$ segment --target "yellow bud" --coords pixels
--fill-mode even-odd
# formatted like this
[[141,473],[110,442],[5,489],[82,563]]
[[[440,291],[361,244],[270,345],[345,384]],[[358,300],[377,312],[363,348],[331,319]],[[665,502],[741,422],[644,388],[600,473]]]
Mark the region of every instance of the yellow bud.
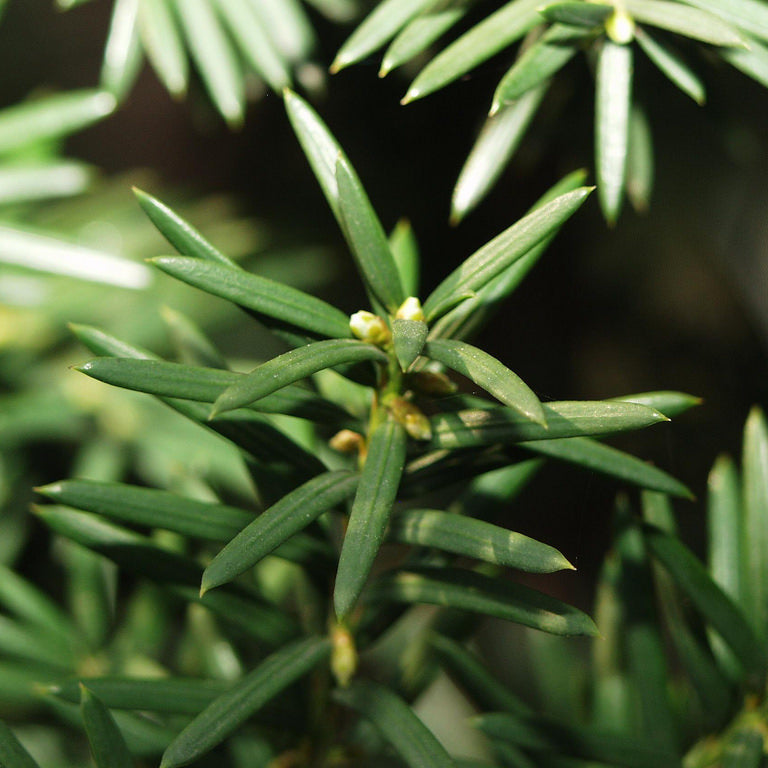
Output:
[[330,439],[329,444],[332,449],[344,453],[353,453],[360,450],[364,443],[364,439],[361,434],[348,429],[343,429],[338,432]]
[[370,312],[361,310],[355,313],[350,316],[350,328],[356,337],[368,343],[374,344],[378,346],[383,346],[389,342],[391,338],[391,333],[385,321],[378,316]]
[[402,304],[397,311],[395,318],[418,321],[424,321],[425,318],[421,304],[417,297],[408,297]]
[[337,624],[331,630],[332,651],[331,656],[331,669],[333,674],[340,686],[346,687],[356,672],[358,659],[353,637],[345,626]]
[[386,398],[384,405],[390,410],[396,421],[404,427],[409,436],[417,440],[427,440],[431,439],[431,426],[429,420],[421,410],[411,402],[405,398],[395,395]]
[[617,8],[611,16],[605,21],[605,29],[608,36],[612,41],[618,44],[628,44],[634,39],[635,31],[635,23],[631,16],[623,9]]

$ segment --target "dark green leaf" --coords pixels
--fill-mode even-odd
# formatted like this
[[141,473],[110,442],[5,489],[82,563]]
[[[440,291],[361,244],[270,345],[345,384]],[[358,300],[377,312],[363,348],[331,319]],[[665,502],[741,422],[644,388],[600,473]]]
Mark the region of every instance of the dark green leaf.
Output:
[[[237,386],[247,374],[212,368],[203,368],[164,361],[127,358],[107,357],[93,360],[76,368],[88,376],[115,386],[166,397],[213,403],[229,388]],[[341,408],[308,390],[295,386],[289,385],[258,400],[251,407],[260,412],[283,414],[331,424],[352,426],[357,423]]]
[[676,755],[664,751],[646,740],[607,732],[601,732],[582,726],[574,727],[533,715],[495,713],[474,718],[475,725],[492,738],[511,743],[535,752],[559,753],[566,756],[628,768],[672,768],[680,764]]
[[314,478],[287,495],[263,513],[240,532],[218,553],[203,574],[201,592],[204,593],[208,590],[230,581],[263,558],[312,522],[320,515],[343,501],[354,493],[358,484],[358,476],[346,471],[334,471]]
[[340,556],[334,592],[334,603],[337,616],[341,620],[352,610],[365,584],[377,553],[384,539],[385,533],[404,467],[407,437],[404,428],[388,416],[372,433],[369,438],[367,454],[350,514]]
[[360,713],[374,725],[408,765],[414,768],[455,768],[455,764],[443,747],[417,716],[411,707],[393,692],[381,685],[368,681],[355,681],[348,688],[334,690],[333,698],[339,703]]
[[549,596],[513,582],[483,575],[476,572],[445,568],[419,568],[385,575],[370,586],[366,594],[366,600],[373,604],[379,601],[411,604],[422,603],[436,605],[478,613],[513,622],[558,635],[596,635],[598,631],[591,619],[584,613]]
[[5,768],[40,768],[34,759],[33,759],[4,722],[0,721],[0,764]]
[[[556,24],[524,52],[507,72],[498,85],[494,94],[491,115],[523,96],[526,92],[540,85],[558,71],[574,56],[585,36],[583,32]],[[592,4],[586,3],[573,3],[581,7],[588,8]]]
[[680,3],[663,0],[627,0],[626,9],[633,18],[640,22],[649,24],[697,40],[714,45],[730,47],[747,47],[746,39],[735,29],[718,17],[707,12]]
[[501,443],[507,444],[535,440],[549,440],[566,437],[606,434],[645,427],[668,419],[656,411],[641,405],[606,401],[593,401],[567,402],[551,402],[543,405],[547,428],[532,422],[510,408],[491,408],[483,410],[470,410],[442,414],[432,418],[432,449],[468,448]]
[[230,687],[231,683],[223,681],[181,678],[156,678],[144,679],[128,677],[101,677],[97,678],[83,678],[53,685],[48,687],[48,692],[70,702],[78,702],[80,698],[79,681],[100,698],[106,706],[115,709],[137,710],[162,713],[196,715]]
[[449,339],[440,340],[436,339],[426,343],[424,354],[468,378],[491,394],[503,403],[538,424],[546,427],[546,419],[540,401],[533,391],[513,372],[492,356],[473,346],[461,341]]
[[429,330],[427,325],[424,321],[395,318],[392,323],[392,330],[394,350],[399,363],[403,371],[407,370],[416,359],[423,351]]
[[343,45],[337,54],[331,67],[331,72],[337,72],[349,65],[365,58],[387,42],[412,19],[435,4],[435,0],[382,0]]
[[102,515],[108,518],[132,524],[175,531],[184,535],[217,541],[227,541],[255,519],[253,514],[234,507],[186,498],[170,492],[115,483],[106,483],[84,480],[68,480],[35,489],[56,503]]
[[398,271],[382,226],[356,174],[344,156],[340,154],[336,163],[336,178],[338,190],[338,202],[343,230],[364,282],[378,300],[394,314],[405,298]]
[[446,303],[452,298],[480,290],[540,242],[556,232],[583,203],[592,188],[581,188],[562,195],[532,212],[510,227],[466,259],[463,263],[438,285],[424,304],[424,312],[430,322],[436,318],[436,308],[441,307],[450,308]]
[[398,513],[394,516],[389,529],[389,536],[395,540],[416,546],[432,547],[457,554],[534,573],[549,573],[573,567],[559,551],[552,547],[529,537],[486,522],[436,510],[414,509]]
[[486,668],[477,656],[454,640],[433,632],[428,641],[442,666],[455,681],[466,691],[482,710],[490,711],[499,710],[524,713],[530,711],[528,706],[514,695],[506,685],[495,675]]
[[134,188],[134,192],[140,205],[148,217],[169,243],[183,255],[226,265],[237,269],[235,264],[206,240],[199,232],[177,214],[157,199],[139,189]]
[[742,574],[745,558],[742,550],[746,543],[742,535],[743,518],[741,504],[738,473],[732,461],[727,456],[719,456],[708,477],[707,521],[709,564],[709,572],[715,582],[735,601],[746,607],[743,600]]
[[252,403],[284,387],[321,370],[345,363],[368,361],[386,362],[386,356],[378,347],[358,341],[349,339],[338,340],[334,339],[312,343],[285,353],[268,361],[242,377],[237,383],[230,386],[219,396],[215,402],[211,418],[223,412],[235,409]]
[[589,3],[566,0],[567,1],[550,3],[540,8],[540,12],[548,21],[567,25],[593,27],[602,26],[615,10],[615,6],[596,2]]
[[653,142],[649,123],[644,111],[637,104],[633,104],[630,116],[629,141],[626,178],[626,191],[632,205],[636,211],[643,213],[648,210],[653,187],[654,171],[654,157]]
[[521,38],[541,21],[541,17],[538,11],[540,0],[512,0],[474,26],[433,59],[412,83],[401,103],[407,103],[427,95],[444,87]]
[[162,319],[168,328],[178,357],[180,362],[190,365],[227,370],[229,366],[226,361],[213,343],[196,323],[187,316],[165,305],[161,310]]
[[689,68],[676,51],[665,46],[645,30],[640,29],[636,30],[636,38],[640,46],[646,54],[667,77],[681,90],[692,98],[697,104],[703,105],[706,100],[705,88],[699,77]]
[[208,752],[225,739],[244,722],[279,693],[294,682],[307,674],[330,655],[330,641],[325,638],[310,637],[288,644],[268,657],[229,690],[217,698],[184,729],[165,751],[160,768],[174,768],[188,764]]
[[97,768],[132,768],[133,762],[123,737],[109,711],[99,699],[81,683],[81,711],[92,754]]
[[739,660],[750,683],[762,685],[766,665],[765,652],[762,644],[742,613],[707,573],[703,565],[682,543],[672,536],[652,527],[645,527],[645,539],[652,553],[666,569],[679,588],[691,601],[704,618],[729,646]]
[[541,455],[575,464],[641,487],[666,493],[675,496],[692,499],[693,495],[687,487],[670,475],[648,463],[621,451],[588,438],[573,437],[564,439],[534,441],[522,443],[521,447]]
[[632,100],[632,81],[633,73],[632,50],[629,45],[618,44],[605,37],[600,50],[596,77],[595,150],[599,200],[606,220],[612,225],[617,220],[621,206],[625,181],[629,134],[629,119]]

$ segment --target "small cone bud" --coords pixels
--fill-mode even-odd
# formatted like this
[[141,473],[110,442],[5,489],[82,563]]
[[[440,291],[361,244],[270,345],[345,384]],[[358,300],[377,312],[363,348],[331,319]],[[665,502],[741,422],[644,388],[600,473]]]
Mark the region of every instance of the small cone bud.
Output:
[[334,676],[341,687],[346,687],[356,672],[358,659],[353,637],[345,626],[337,624],[333,628],[331,632],[332,651],[331,658],[331,668]]
[[424,321],[425,318],[421,304],[418,298],[414,297],[408,297],[402,304],[397,311],[395,318],[418,321]]
[[453,394],[458,390],[456,384],[443,374],[430,371],[420,371],[407,375],[407,380],[408,386],[418,393],[430,396],[443,396]]
[[363,445],[364,439],[361,434],[348,429],[343,429],[338,432],[330,439],[329,444],[332,449],[344,453],[353,453],[359,451]]
[[405,429],[408,435],[417,440],[428,440],[432,438],[431,427],[429,420],[421,410],[405,398],[397,396],[392,396],[387,398],[384,404],[390,411],[397,422],[401,424]]
[[350,316],[350,328],[353,334],[358,338],[368,343],[374,344],[378,346],[383,346],[391,340],[391,333],[385,321],[378,316],[370,312],[361,310],[355,313]]
[[605,29],[608,36],[612,41],[618,44],[628,44],[634,39],[635,31],[635,23],[631,16],[623,9],[617,8],[615,12],[605,21]]

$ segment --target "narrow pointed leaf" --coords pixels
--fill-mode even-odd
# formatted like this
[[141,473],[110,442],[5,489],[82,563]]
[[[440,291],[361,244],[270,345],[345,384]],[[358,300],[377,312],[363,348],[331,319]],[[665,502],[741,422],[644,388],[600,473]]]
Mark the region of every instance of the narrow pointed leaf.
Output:
[[[468,299],[445,314],[431,326],[430,338],[460,338],[465,339],[475,334],[488,323],[508,296],[512,293],[538,261],[555,236],[554,234],[541,241],[475,293],[474,297]],[[535,210],[560,196],[583,185],[586,178],[586,171],[578,170],[569,174],[554,185],[535,203],[531,210]],[[489,148],[489,162],[493,162],[493,156]],[[518,103],[525,101],[532,94],[529,94]],[[501,115],[506,114],[506,109]]]
[[686,486],[667,473],[650,464],[617,449],[585,437],[574,437],[565,439],[545,440],[519,443],[521,447],[538,454],[577,465],[643,488],[657,491],[684,498],[693,499],[693,494]]
[[438,415],[432,419],[432,449],[479,447],[485,445],[517,443],[533,440],[550,440],[559,438],[606,434],[640,428],[668,420],[655,410],[636,404],[605,401],[565,401],[542,404],[547,425],[546,429],[509,408],[495,408],[483,410],[468,410]]
[[687,393],[668,390],[639,393],[613,398],[614,401],[635,403],[651,407],[670,418],[676,417],[703,403],[701,398]]
[[168,207],[157,199],[145,192],[134,188],[134,192],[140,205],[148,217],[169,243],[183,255],[212,262],[218,262],[237,269],[233,262],[208,242],[200,233]]
[[435,510],[415,509],[397,513],[390,524],[389,535],[394,540],[417,546],[432,547],[468,557],[533,573],[549,573],[573,567],[559,551],[552,547],[529,537],[483,521]]
[[425,51],[444,34],[462,19],[471,7],[473,0],[455,0],[446,4],[439,4],[435,7],[427,10],[407,24],[392,42],[384,54],[379,74],[382,77]]
[[94,174],[91,167],[82,163],[65,161],[52,163],[14,164],[0,169],[0,205],[21,203],[49,198],[65,197],[82,193],[87,189],[93,180]]
[[75,132],[103,118],[112,112],[116,105],[115,98],[107,92],[98,90],[80,90],[23,103],[0,111],[0,154],[6,154],[33,143],[55,140]]
[[424,321],[401,319],[395,319],[392,323],[392,330],[394,349],[401,368],[405,371],[423,351],[429,330],[427,325]]
[[232,36],[236,41],[243,57],[266,81],[272,89],[279,93],[291,83],[291,75],[289,70],[260,21],[252,5],[246,0],[213,0],[217,9]]
[[687,4],[711,13],[724,19],[743,30],[763,40],[768,40],[768,8],[759,0],[728,0],[724,2],[720,0],[684,0]]
[[538,10],[541,0],[512,0],[477,24],[445,49],[428,64],[411,85],[402,102],[406,103],[427,95],[444,87],[521,38],[542,20]]
[[129,92],[138,75],[143,57],[139,35],[138,18],[140,0],[117,0],[114,6],[103,61],[100,81],[102,86],[119,100]]
[[[518,99],[531,89],[540,85],[563,67],[575,54],[585,35],[578,30],[560,25],[554,25],[521,55],[500,81],[494,93],[491,114],[495,114],[500,109]],[[579,3],[580,6],[589,7],[588,3]]]
[[549,22],[577,26],[593,27],[602,26],[615,9],[614,5],[595,2],[576,2],[570,0],[563,2],[550,3],[540,8],[540,12]]
[[745,426],[742,463],[743,469],[743,524],[742,539],[744,544],[742,566],[742,583],[746,604],[746,611],[752,625],[760,637],[764,639],[768,636],[768,426],[762,411],[755,407],[749,415]]
[[578,728],[533,715],[491,713],[474,718],[473,723],[490,737],[522,747],[533,752],[558,753],[564,756],[629,768],[672,768],[680,764],[679,759],[674,753],[666,752],[644,739],[607,732],[601,732],[582,726]]
[[426,343],[424,354],[468,378],[487,391],[503,403],[536,423],[546,427],[546,418],[539,400],[533,391],[513,372],[496,359],[479,349],[462,341],[447,339],[439,340],[435,339]]
[[71,645],[66,643],[62,643],[59,637],[53,637],[41,631],[36,627],[14,621],[4,615],[0,615],[0,654],[6,657],[14,658],[18,664],[20,659],[26,662],[31,661],[38,665],[46,666],[61,670],[65,670],[75,663],[75,654]]
[[331,72],[337,72],[345,67],[366,57],[386,43],[412,19],[435,4],[435,0],[382,0],[358,27],[343,45],[337,54],[331,68]]
[[290,351],[268,361],[242,377],[239,382],[227,388],[214,404],[214,415],[249,404],[276,391],[281,388],[307,377],[318,371],[341,364],[368,361],[386,362],[386,356],[379,348],[354,340],[327,340],[313,343]]
[[629,141],[627,162],[626,185],[627,194],[632,205],[637,212],[644,213],[649,209],[654,177],[654,155],[653,142],[649,123],[646,114],[637,104],[633,104],[630,118]]
[[437,286],[424,304],[424,312],[430,322],[436,318],[436,308],[445,305],[450,298],[477,291],[481,289],[541,241],[553,234],[575,213],[591,192],[591,188],[581,188],[561,196],[530,213],[474,253]]
[[731,65],[764,86],[768,88],[768,46],[760,43],[755,39],[748,40],[749,50],[741,48],[722,48],[719,52],[721,57]]
[[603,213],[607,221],[612,225],[617,220],[623,197],[627,160],[633,71],[632,50],[630,46],[615,43],[605,37],[599,55],[596,82],[595,147],[598,195]]
[[97,768],[132,768],[133,762],[124,739],[109,711],[104,705],[94,694],[81,684],[81,711],[93,758]]
[[242,124],[244,111],[245,89],[240,65],[213,9],[207,0],[177,0],[175,6],[189,50],[210,96],[218,110],[231,126],[236,127]]
[[513,622],[558,635],[597,635],[597,628],[586,614],[551,597],[513,582],[483,575],[475,572],[443,568],[419,568],[386,575],[370,586],[365,599],[373,604],[380,601],[412,604],[425,603],[473,612]]
[[672,83],[689,96],[698,104],[703,105],[706,100],[706,94],[704,86],[701,80],[688,66],[674,50],[665,46],[649,33],[642,29],[638,29],[635,36],[640,46],[653,63],[667,76]]
[[406,433],[403,427],[391,418],[387,419],[374,430],[369,439],[368,450],[353,504],[340,556],[334,592],[334,603],[337,616],[342,619],[352,610],[365,584],[377,553],[384,539],[385,533],[404,467],[406,446]]
[[159,78],[172,95],[181,96],[186,92],[188,75],[188,65],[179,30],[170,5],[166,0],[139,0],[139,30],[147,56]]
[[7,768],[40,768],[37,762],[33,759],[4,722],[0,721],[0,764]]
[[410,768],[456,768],[456,764],[436,738],[418,717],[410,706],[392,691],[382,685],[368,681],[355,681],[348,687],[335,690],[333,696],[335,701],[360,713],[376,727]]
[[735,601],[744,607],[742,577],[743,564],[745,560],[743,549],[748,543],[742,533],[743,518],[742,513],[738,473],[732,461],[727,456],[719,456],[708,477],[707,518],[709,572],[715,582]]
[[749,683],[761,685],[765,674],[766,660],[763,645],[743,614],[707,573],[705,568],[691,552],[673,536],[651,527],[645,527],[644,538],[653,556],[663,565],[679,588],[690,600],[702,616],[722,638],[735,654],[742,666]]
[[[143,679],[127,677],[101,677],[99,678],[81,678],[80,682],[96,695],[108,707],[114,709],[137,710],[161,713],[197,715],[216,698],[230,688],[231,684],[227,681],[181,678],[177,677]],[[64,700],[77,703],[80,699],[80,690],[78,681],[72,680],[50,686],[47,691]]]
[[498,113],[487,119],[461,171],[452,195],[451,210],[451,223],[458,224],[467,213],[474,209],[500,177],[507,163],[517,149],[541,102],[548,88],[548,82],[531,89],[516,101],[501,108]]
[[117,483],[110,483],[85,480],[67,480],[35,489],[53,502],[104,516],[110,519],[136,525],[171,530],[188,536],[217,541],[227,541],[255,519],[253,514],[234,507],[186,498],[170,492]]
[[150,260],[153,264],[168,274],[188,284],[280,322],[311,333],[330,338],[350,338],[349,317],[328,303],[287,285],[236,268],[192,258],[176,257],[160,257]]
[[405,298],[398,271],[383,229],[357,176],[346,159],[340,156],[336,163],[336,175],[339,207],[344,231],[362,277],[377,299],[392,312],[396,311]]
[[454,680],[465,690],[478,705],[481,710],[489,711],[502,710],[515,713],[520,712],[524,713],[530,711],[528,706],[511,692],[509,688],[487,669],[477,656],[455,640],[437,633],[432,633],[429,638],[429,644],[443,667]]
[[[228,387],[237,386],[247,374],[211,368],[203,368],[164,361],[109,357],[96,359],[76,368],[88,376],[115,386],[165,397],[194,400],[199,402],[214,403]],[[252,406],[256,410],[267,413],[278,413],[332,424],[353,423],[348,414],[334,404],[305,389],[289,385],[279,391],[264,397]]]
[[330,655],[330,641],[325,638],[310,637],[287,645],[268,657],[234,686],[215,700],[184,729],[165,751],[160,768],[174,768],[190,763],[208,752],[224,740],[251,716],[283,690],[307,674]]
[[187,316],[165,305],[161,310],[161,316],[170,333],[177,357],[184,364],[225,370],[229,367],[226,361],[214,344],[197,323]]
[[408,296],[417,296],[419,292],[420,270],[420,260],[418,244],[412,226],[406,219],[399,221],[389,237],[389,244],[403,288],[404,293]]
[[316,42],[311,24],[301,4],[296,0],[248,0],[258,15],[265,30],[282,57],[287,61],[293,63],[300,63],[306,60],[311,54]]
[[7,567],[0,565],[0,603],[6,610],[22,619],[29,624],[38,627],[41,633],[57,637],[66,644],[72,644],[76,635],[74,626],[67,615],[41,590]]
[[204,592],[232,580],[270,553],[327,511],[353,495],[358,485],[358,475],[346,471],[334,471],[316,477],[285,496],[239,532],[215,557],[203,574],[201,589]]
[[635,20],[677,33],[687,37],[717,46],[734,47],[747,47],[746,39],[734,28],[717,16],[690,6],[664,0],[627,0],[626,9]]

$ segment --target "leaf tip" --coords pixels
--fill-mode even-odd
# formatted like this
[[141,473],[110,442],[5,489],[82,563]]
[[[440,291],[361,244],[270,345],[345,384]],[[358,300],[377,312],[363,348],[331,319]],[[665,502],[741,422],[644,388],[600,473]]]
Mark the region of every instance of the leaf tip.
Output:
[[41,486],[37,486],[32,489],[35,493],[46,496],[54,496],[62,492],[62,485],[59,481],[55,483],[53,483]]

